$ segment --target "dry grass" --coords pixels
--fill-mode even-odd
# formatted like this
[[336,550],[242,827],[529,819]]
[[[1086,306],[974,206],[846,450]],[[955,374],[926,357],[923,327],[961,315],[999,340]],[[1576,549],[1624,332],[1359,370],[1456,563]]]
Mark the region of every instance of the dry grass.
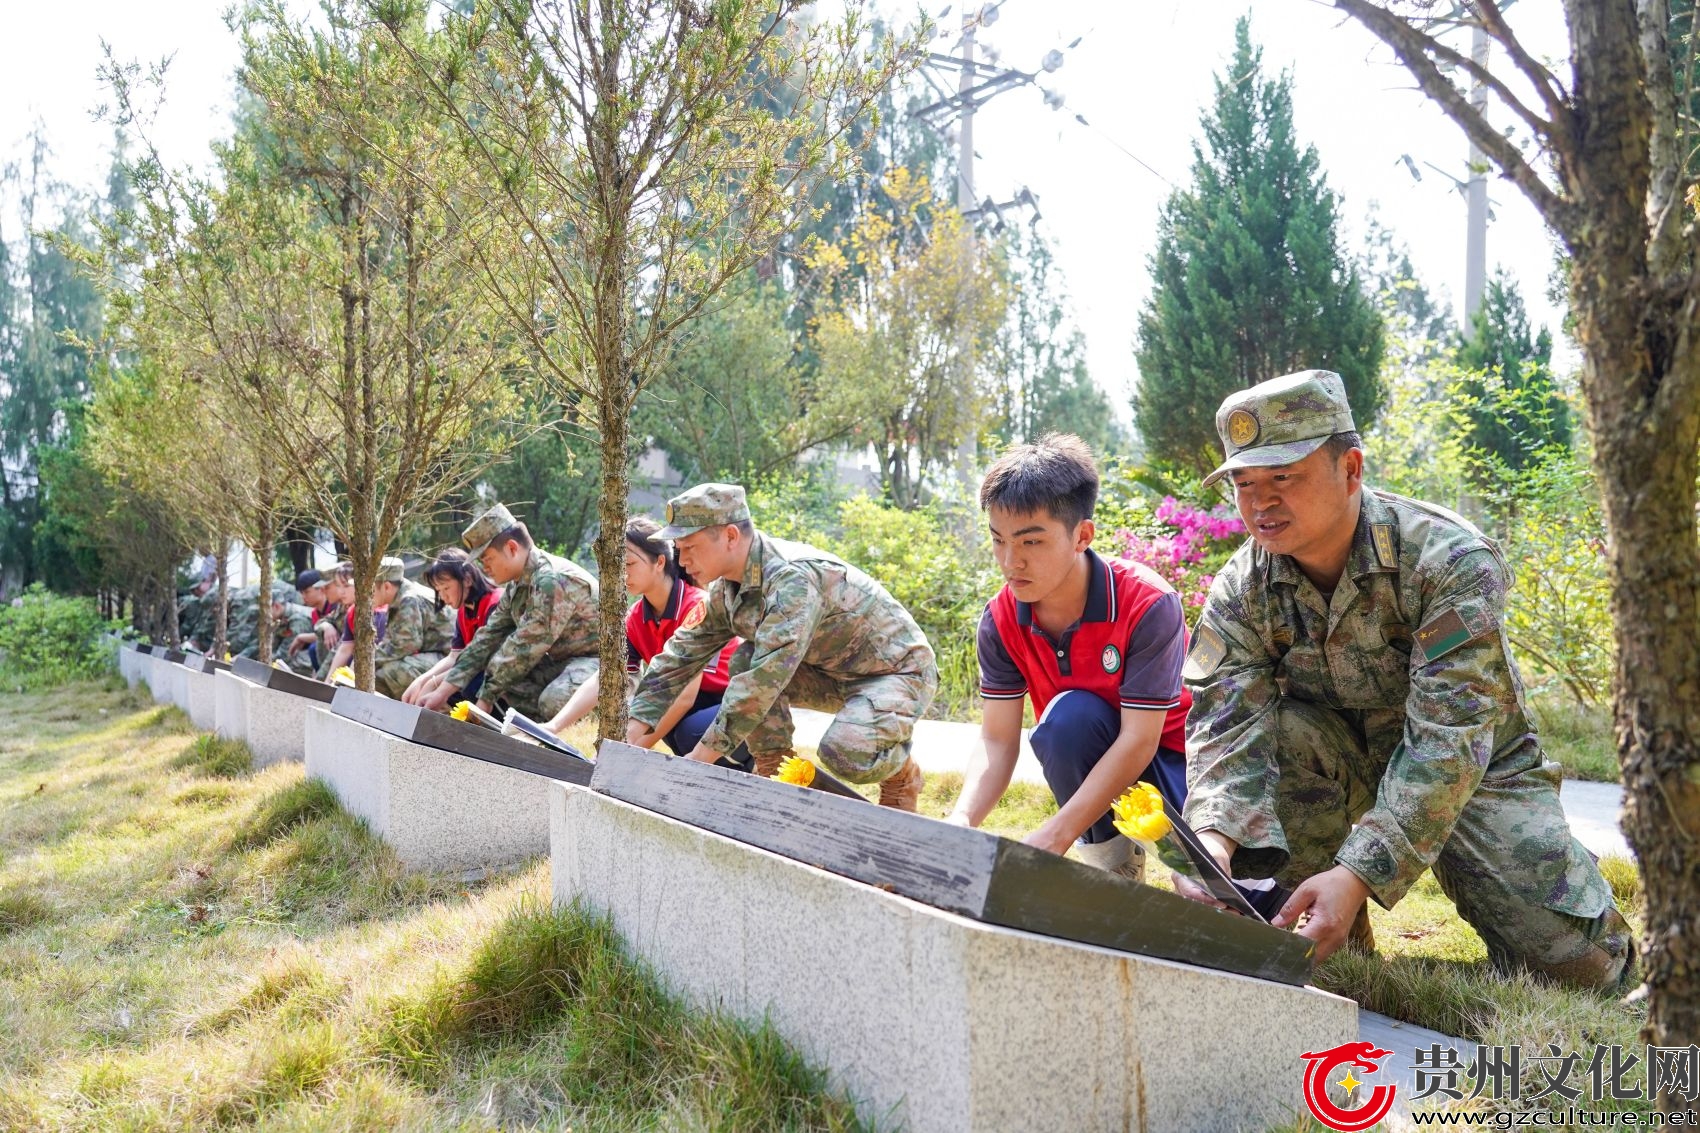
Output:
[[864,1129],[854,1110],[769,1032],[686,1012],[621,952],[607,925],[576,910],[550,907],[546,864],[468,885],[456,877],[411,875],[318,784],[303,781],[298,764],[249,773],[246,750],[190,735],[181,714],[113,685],[84,685],[0,702],[0,952],[0,1128],[8,1131],[238,1129],[288,1130],[693,1129]]

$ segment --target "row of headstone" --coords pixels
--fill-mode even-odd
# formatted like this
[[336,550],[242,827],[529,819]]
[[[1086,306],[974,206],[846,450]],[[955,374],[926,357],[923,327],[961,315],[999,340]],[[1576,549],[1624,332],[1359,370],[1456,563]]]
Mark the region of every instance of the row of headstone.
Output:
[[[607,741],[593,763],[397,702],[242,661],[213,674],[216,732],[249,743],[258,763],[299,759],[414,870],[473,871],[519,864],[549,853],[556,902],[579,902],[609,917],[632,952],[689,1002],[757,1023],[766,1020],[880,1122],[916,1131],[1038,1129],[1225,1130],[1264,1127],[1301,1108],[1305,1055],[1357,1039],[1357,1005],[1309,986],[1308,941],[987,833]],[[120,664],[168,700],[183,662],[137,653]]]

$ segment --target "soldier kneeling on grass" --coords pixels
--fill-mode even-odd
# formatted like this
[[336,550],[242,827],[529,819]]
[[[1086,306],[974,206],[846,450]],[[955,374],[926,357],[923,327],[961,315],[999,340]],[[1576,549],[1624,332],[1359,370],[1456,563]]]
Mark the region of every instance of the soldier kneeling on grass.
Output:
[[396,557],[385,557],[381,562],[374,590],[374,606],[387,608],[386,633],[374,650],[375,684],[377,691],[399,699],[416,678],[430,670],[443,659],[449,647],[452,635],[450,618],[439,608],[434,594],[420,583],[406,579],[404,561]]
[[[1615,989],[1631,970],[1632,936],[1593,857],[1571,834],[1559,800],[1560,767],[1544,759],[1503,626],[1510,571],[1494,543],[1450,511],[1364,486],[1364,456],[1340,377],[1315,369],[1272,380],[1228,397],[1216,416],[1227,459],[1204,483],[1231,477],[1236,503],[1251,536],[1213,581],[1182,675],[1194,700],[1187,724],[1188,820],[1233,876],[1275,879],[1297,888],[1274,920],[1314,940],[1321,960],[1351,938],[1371,947],[1366,900],[1393,907],[1428,868],[1502,968],[1527,968],[1580,987]],[[1189,897],[1209,897],[1177,880]]]
[[937,673],[932,647],[909,613],[875,580],[829,553],[765,535],[753,526],[742,487],[710,483],[692,488],[667,504],[667,525],[655,537],[674,540],[684,570],[709,587],[702,620],[675,632],[642,679],[631,708],[628,741],[643,744],[689,682],[714,661],[732,637],[744,638],[733,655],[719,712],[687,756],[713,764],[746,745],[758,775],[770,776],[793,751],[792,703],[836,712],[818,747],[820,760],[831,773],[854,784],[880,783],[880,805],[915,811],[924,777],[910,752],[913,727],[936,695]]

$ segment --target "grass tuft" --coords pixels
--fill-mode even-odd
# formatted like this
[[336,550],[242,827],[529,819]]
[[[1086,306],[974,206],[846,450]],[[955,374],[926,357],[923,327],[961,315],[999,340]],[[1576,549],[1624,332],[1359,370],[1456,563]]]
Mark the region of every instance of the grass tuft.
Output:
[[156,708],[139,721],[139,729],[146,732],[172,734],[190,734],[195,731],[192,721],[182,710],[174,705],[164,705]]
[[217,778],[230,778],[248,773],[252,768],[252,755],[245,743],[202,733],[173,763],[174,769],[189,770],[198,775]]
[[1579,706],[1567,698],[1540,697],[1533,704],[1543,749],[1549,757],[1565,767],[1565,778],[1601,782],[1620,782],[1620,770],[1611,715],[1608,708]]
[[328,785],[317,779],[300,779],[262,799],[247,819],[232,835],[231,844],[232,849],[248,849],[267,845],[306,823],[336,815],[339,810],[338,800]]
[[1620,908],[1627,915],[1632,915],[1640,912],[1643,898],[1642,884],[1638,869],[1633,860],[1620,855],[1607,855],[1597,860],[1600,871],[1610,886]]
[[0,936],[22,931],[50,922],[55,918],[55,908],[44,899],[29,891],[16,890],[8,892],[0,892]]

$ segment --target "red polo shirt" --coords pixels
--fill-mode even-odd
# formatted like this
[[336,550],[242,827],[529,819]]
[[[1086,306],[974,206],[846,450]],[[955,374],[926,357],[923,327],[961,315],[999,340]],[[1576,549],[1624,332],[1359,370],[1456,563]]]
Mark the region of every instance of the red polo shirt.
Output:
[[1105,559],[1088,549],[1089,591],[1083,615],[1056,641],[1033,621],[1031,605],[1017,600],[1006,584],[988,605],[980,623],[977,642],[983,699],[1017,699],[1031,695],[1036,716],[1042,716],[1050,700],[1063,690],[1088,689],[1115,707],[1167,712],[1160,746],[1185,752],[1185,719],[1191,700],[1180,679],[1187,649],[1187,635],[1179,596],[1167,582],[1143,564],[1121,559]]
[[[667,642],[679,628],[698,625],[706,611],[706,592],[682,579],[676,579],[666,606],[658,617],[646,599],[640,597],[633,603],[626,618],[627,672],[636,676],[641,665],[662,652]],[[722,694],[729,683],[729,660],[741,641],[735,636],[723,648],[713,666],[702,671],[701,691]]]
[[478,631],[487,621],[491,613],[503,595],[503,588],[496,587],[479,599],[471,610],[465,605],[457,608],[454,634],[450,649],[457,650],[462,649],[471,641]]

